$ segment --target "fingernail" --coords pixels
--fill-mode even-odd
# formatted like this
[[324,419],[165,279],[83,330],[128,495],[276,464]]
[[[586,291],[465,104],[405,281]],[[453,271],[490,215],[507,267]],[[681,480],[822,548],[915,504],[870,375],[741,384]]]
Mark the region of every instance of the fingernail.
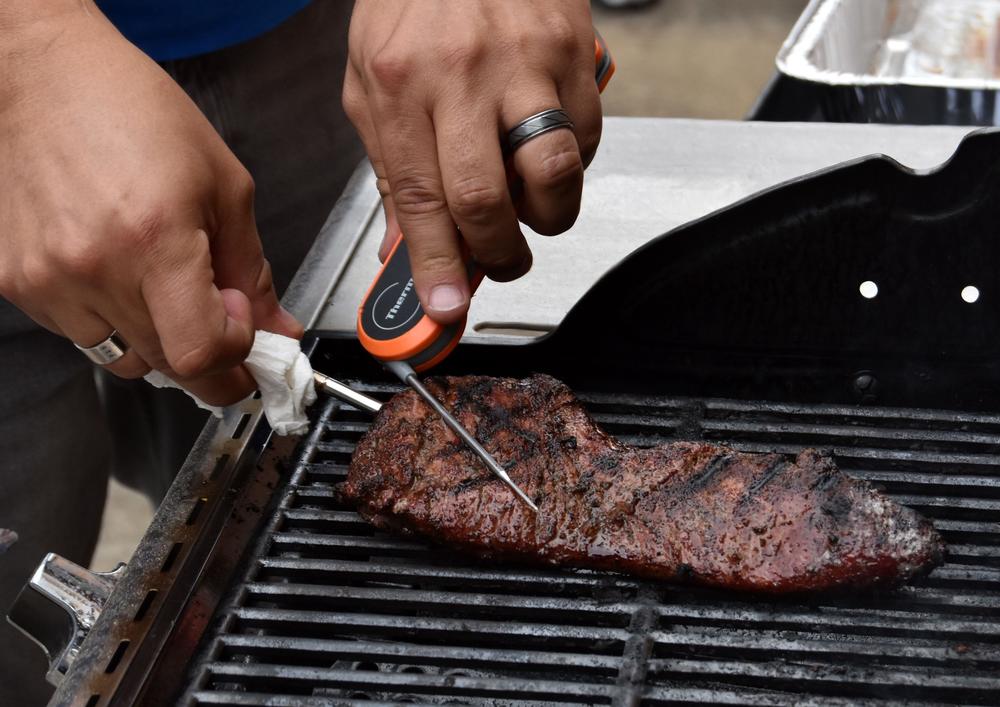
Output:
[[459,308],[465,305],[465,295],[460,289],[452,285],[436,285],[430,292],[428,303],[431,309],[441,313],[448,312]]

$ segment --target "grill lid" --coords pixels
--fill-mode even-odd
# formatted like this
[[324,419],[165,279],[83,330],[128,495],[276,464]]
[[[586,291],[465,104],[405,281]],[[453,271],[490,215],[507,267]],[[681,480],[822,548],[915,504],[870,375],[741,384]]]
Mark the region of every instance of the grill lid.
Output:
[[[609,386],[613,389],[658,389],[664,392],[820,402],[882,402],[893,405],[993,410],[1000,393],[1000,259],[1000,198],[1000,131],[991,128],[968,135],[946,165],[923,173],[909,169],[884,156],[865,157],[779,186],[671,232],[643,246],[604,276],[576,305],[544,346],[523,351],[525,362],[542,370],[560,370],[576,359],[571,379],[589,383],[595,373],[592,361],[627,362]],[[594,337],[595,322],[613,323],[613,334]]]

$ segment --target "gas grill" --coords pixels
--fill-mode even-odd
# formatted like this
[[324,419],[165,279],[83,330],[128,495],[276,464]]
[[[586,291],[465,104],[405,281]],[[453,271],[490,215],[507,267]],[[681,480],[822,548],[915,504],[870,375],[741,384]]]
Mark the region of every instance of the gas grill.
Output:
[[[677,439],[717,440],[747,451],[795,452],[809,446],[830,449],[845,472],[870,481],[932,519],[950,545],[946,565],[900,589],[786,598],[755,597],[637,580],[611,574],[485,563],[421,541],[378,532],[339,502],[336,491],[370,416],[331,399],[315,405],[310,433],[300,440],[273,438],[252,399],[208,425],[129,565],[112,576],[90,580],[51,557],[12,615],[21,623],[48,616],[39,636],[55,659],[56,704],[307,705],[668,705],[706,702],[755,705],[996,704],[1000,695],[1000,409],[1000,303],[994,226],[999,222],[1000,134],[972,135],[942,172],[918,176],[882,158],[865,159],[788,184],[685,226],[625,257],[664,230],[700,217],[768,186],[838,162],[881,150],[924,170],[947,160],[965,132],[959,129],[754,124],[608,119],[601,154],[591,170],[580,226],[562,242],[536,241],[536,270],[521,283],[483,287],[476,299],[468,336],[439,372],[514,375],[543,371],[568,381],[602,427],[629,444],[646,446]],[[315,366],[382,400],[400,389],[352,338],[354,307],[373,274],[381,224],[371,180],[362,168],[336,208],[285,301],[312,325],[306,342]],[[38,589],[57,595],[80,615],[71,634],[50,619]]]

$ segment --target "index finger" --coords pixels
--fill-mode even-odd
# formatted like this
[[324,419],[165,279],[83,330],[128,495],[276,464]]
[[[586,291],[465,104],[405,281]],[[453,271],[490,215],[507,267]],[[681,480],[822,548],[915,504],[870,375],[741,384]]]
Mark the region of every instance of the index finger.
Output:
[[458,321],[468,310],[470,292],[466,268],[460,251],[460,237],[449,210],[436,153],[436,136],[430,116],[420,107],[395,107],[375,122],[397,220],[406,240],[410,255],[415,288],[425,312],[433,319],[444,324]]

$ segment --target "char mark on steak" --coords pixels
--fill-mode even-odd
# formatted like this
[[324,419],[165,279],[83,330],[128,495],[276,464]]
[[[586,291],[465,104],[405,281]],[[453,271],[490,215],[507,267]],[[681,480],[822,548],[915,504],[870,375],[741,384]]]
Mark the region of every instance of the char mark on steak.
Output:
[[497,459],[540,508],[537,516],[520,503],[411,390],[398,394],[386,404],[357,448],[342,492],[369,521],[384,528],[411,532],[483,556],[572,567],[619,571],[643,577],[745,591],[782,593],[897,583],[939,564],[945,547],[931,524],[913,511],[896,504],[870,486],[841,472],[830,457],[809,449],[794,457],[772,454],[745,454],[717,444],[678,442],[640,449],[621,444],[598,427],[567,387],[551,377],[538,375],[522,380],[473,376],[431,379],[426,384]]

